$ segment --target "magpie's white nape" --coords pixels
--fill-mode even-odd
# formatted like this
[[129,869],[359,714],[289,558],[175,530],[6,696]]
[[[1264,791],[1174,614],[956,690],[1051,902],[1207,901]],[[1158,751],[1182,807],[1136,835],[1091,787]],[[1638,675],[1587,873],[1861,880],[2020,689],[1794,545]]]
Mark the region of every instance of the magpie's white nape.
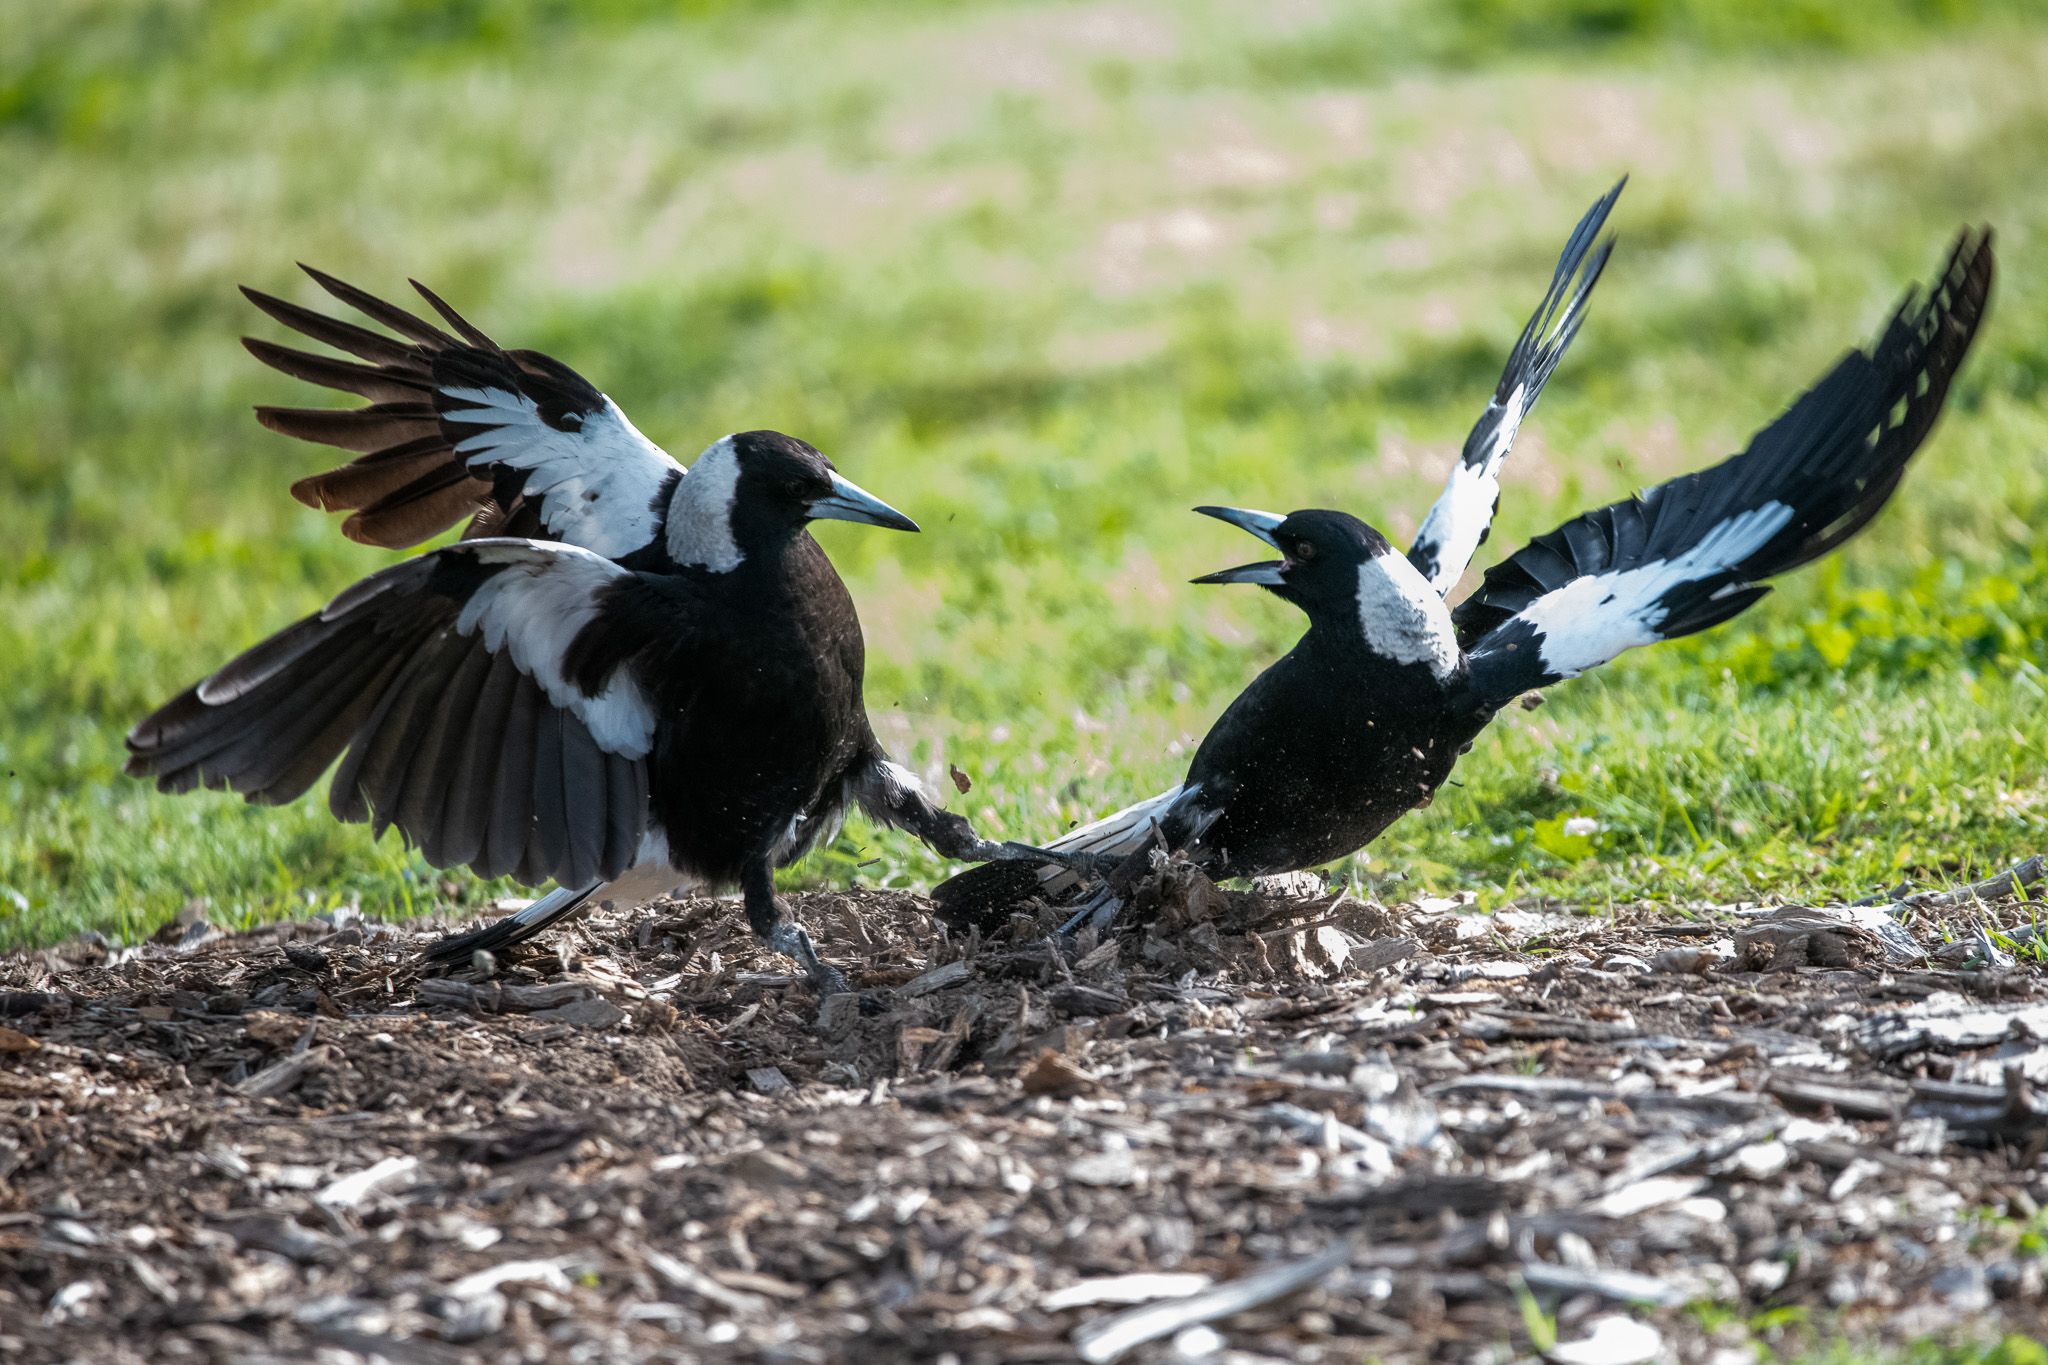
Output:
[[741,889],[751,927],[773,948],[796,955],[823,991],[845,986],[773,894],[773,872],[831,836],[849,804],[960,859],[1010,856],[1011,848],[980,839],[962,816],[935,807],[916,777],[888,759],[863,710],[864,643],[852,599],[806,526],[827,518],[915,532],[914,521],[840,474],[816,448],[777,431],[744,431],[713,442],[687,471],[636,430],[616,405],[568,367],[537,352],[505,349],[416,284],[451,332],[310,268],[318,286],[396,335],[341,321],[259,291],[244,291],[267,315],[350,359],[247,339],[252,354],[282,372],[371,400],[354,409],[258,408],[266,427],[361,454],[354,462],[300,481],[293,492],[310,505],[351,511],[343,531],[369,544],[403,548],[469,517],[464,540],[374,574],[169,702],[130,731],[128,771],[171,791],[223,786],[266,804],[296,799],[339,759],[328,800],[337,817],[399,830],[431,863],[560,887],[515,916],[436,944],[431,959],[455,962],[526,939],[594,899],[650,896],[680,883]]
[[1203,740],[1181,786],[1047,846],[1062,857],[1026,883],[1018,867],[991,865],[961,873],[934,891],[943,915],[954,922],[982,921],[1022,894],[1059,892],[1081,884],[1087,872],[1115,869],[1075,918],[1104,928],[1118,912],[1117,876],[1155,848],[1186,857],[1216,877],[1256,876],[1317,866],[1361,848],[1407,810],[1426,804],[1491,717],[1518,697],[1606,662],[1627,649],[1698,631],[1734,617],[1769,591],[1764,581],[1814,560],[1862,529],[1881,511],[1931,430],[1982,321],[1995,273],[1990,230],[1964,230],[1930,294],[1909,293],[1874,346],[1850,353],[1736,457],[1569,521],[1489,570],[1480,588],[1453,612],[1442,601],[1442,580],[1351,514],[1319,508],[1276,515],[1214,506],[1196,510],[1237,525],[1283,555],[1195,581],[1256,584],[1305,612],[1308,632],[1234,701]]

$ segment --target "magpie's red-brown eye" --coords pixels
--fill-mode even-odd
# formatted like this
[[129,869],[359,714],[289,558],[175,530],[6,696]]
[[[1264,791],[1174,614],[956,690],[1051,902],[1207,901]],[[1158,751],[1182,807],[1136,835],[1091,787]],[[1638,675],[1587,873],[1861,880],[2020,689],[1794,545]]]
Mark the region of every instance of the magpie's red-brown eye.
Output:
[[1302,562],[1314,559],[1317,553],[1316,548],[1311,542],[1299,541],[1290,550],[1290,557],[1297,561]]

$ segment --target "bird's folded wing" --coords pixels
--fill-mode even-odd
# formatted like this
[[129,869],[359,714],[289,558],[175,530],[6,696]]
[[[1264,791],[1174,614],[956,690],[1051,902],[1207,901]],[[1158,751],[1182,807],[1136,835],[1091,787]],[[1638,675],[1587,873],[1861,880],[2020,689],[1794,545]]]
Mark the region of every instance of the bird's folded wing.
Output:
[[1956,242],[1942,277],[1926,298],[1911,290],[1872,349],[1853,351],[1733,458],[1570,520],[1488,571],[1480,588],[1452,613],[1477,699],[1491,704],[1592,668],[1635,646],[1692,633],[1733,617],[1768,591],[1760,581],[1810,562],[1856,533],[1882,509],[1931,429],[1983,316],[1995,271],[1989,232],[1965,230]]
[[683,468],[638,431],[615,404],[572,369],[537,351],[503,349],[416,281],[413,286],[454,331],[449,331],[308,266],[306,270],[322,289],[396,335],[378,332],[245,287],[244,294],[270,317],[303,335],[356,358],[348,360],[245,337],[244,344],[259,360],[289,375],[372,400],[356,409],[258,407],[259,421],[283,434],[360,453],[349,464],[299,480],[292,493],[310,507],[350,511],[343,532],[359,542],[394,548],[412,546],[469,517],[468,535],[524,535],[576,545],[617,560],[657,540],[667,499]]
[[482,875],[581,885],[620,874],[638,857],[648,821],[647,764],[655,723],[654,707],[606,634],[608,593],[636,576],[599,556],[567,545],[480,538],[407,561],[357,583],[323,609],[254,647],[135,726],[128,736],[128,770],[174,792],[201,786],[234,789],[256,802],[278,804],[302,794],[340,757],[329,800],[337,817],[399,828],[437,866],[468,865]]
[[1518,431],[1583,322],[1585,305],[1611,254],[1614,238],[1594,244],[1626,181],[1625,177],[1585,213],[1562,251],[1550,287],[1515,344],[1495,393],[1468,437],[1459,462],[1453,466],[1443,492],[1426,515],[1407,557],[1441,597],[1456,586],[1488,532],[1499,499],[1499,474]]

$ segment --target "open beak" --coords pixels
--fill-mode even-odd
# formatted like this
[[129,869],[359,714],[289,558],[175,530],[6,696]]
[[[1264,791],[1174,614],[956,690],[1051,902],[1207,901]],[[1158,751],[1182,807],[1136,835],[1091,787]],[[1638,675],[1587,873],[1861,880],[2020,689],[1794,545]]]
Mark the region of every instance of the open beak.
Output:
[[812,519],[834,519],[917,533],[920,527],[908,517],[835,472],[830,475],[832,487],[831,493],[812,502],[808,509]]
[[1194,584],[1248,584],[1271,587],[1280,586],[1284,583],[1282,573],[1284,566],[1281,561],[1263,561],[1240,566],[1197,577],[1189,581]]
[[[1201,506],[1192,510],[1229,523],[1255,536],[1276,548],[1280,548],[1275,533],[1285,517],[1264,511],[1216,506]],[[1191,582],[1197,584],[1250,584],[1269,587],[1283,585],[1283,561],[1265,561],[1240,566],[1195,578]]]

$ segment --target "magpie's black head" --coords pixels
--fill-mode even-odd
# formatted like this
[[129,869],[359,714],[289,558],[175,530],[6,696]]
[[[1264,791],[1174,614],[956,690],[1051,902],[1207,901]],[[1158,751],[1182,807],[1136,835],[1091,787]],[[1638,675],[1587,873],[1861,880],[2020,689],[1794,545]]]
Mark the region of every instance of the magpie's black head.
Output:
[[677,563],[721,573],[733,570],[758,552],[773,560],[810,520],[838,519],[910,531],[919,529],[910,519],[839,475],[829,460],[809,444],[778,432],[762,430],[728,435],[705,450],[676,484],[667,513],[667,550]]
[[[831,518],[914,532],[920,528],[912,520],[837,473],[831,461],[808,443],[775,431],[757,430],[728,436],[706,456],[726,446],[733,471],[733,518],[736,530],[744,527],[759,531],[792,530],[814,520]],[[704,471],[705,460],[700,460],[690,477]]]
[[1195,511],[1229,522],[1267,542],[1282,553],[1283,559],[1249,564],[1196,578],[1194,583],[1245,583],[1259,585],[1300,607],[1313,618],[1327,612],[1354,615],[1357,609],[1361,567],[1392,551],[1380,532],[1344,512],[1320,509],[1299,510],[1286,516],[1246,509],[1204,506]]

